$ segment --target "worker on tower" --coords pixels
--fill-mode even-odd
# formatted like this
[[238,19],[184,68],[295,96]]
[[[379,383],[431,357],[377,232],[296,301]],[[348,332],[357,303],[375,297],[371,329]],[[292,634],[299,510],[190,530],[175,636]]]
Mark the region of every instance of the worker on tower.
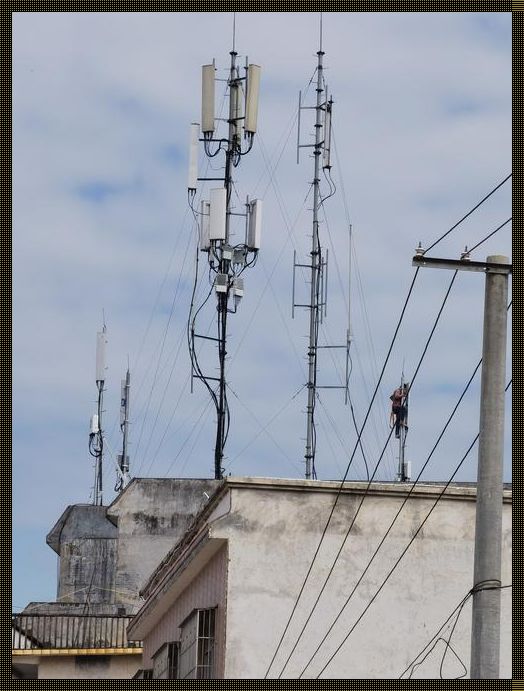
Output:
[[400,429],[402,425],[407,430],[407,398],[409,387],[407,383],[403,385],[395,389],[390,397],[392,404],[390,416],[390,426],[395,428],[395,437],[400,439]]

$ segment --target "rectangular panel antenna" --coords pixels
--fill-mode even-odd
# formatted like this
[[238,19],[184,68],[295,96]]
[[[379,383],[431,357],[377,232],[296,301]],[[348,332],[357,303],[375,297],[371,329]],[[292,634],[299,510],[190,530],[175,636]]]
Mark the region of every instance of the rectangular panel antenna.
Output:
[[215,64],[202,66],[202,133],[210,135],[215,129]]
[[96,382],[101,382],[105,381],[105,372],[106,368],[105,359],[105,348],[107,343],[105,330],[101,332],[97,332],[96,360]]
[[210,219],[209,236],[210,240],[226,240],[226,187],[210,189]]
[[249,209],[248,232],[246,242],[247,245],[250,250],[260,249],[262,213],[262,200],[253,200],[249,202]]
[[199,230],[200,230],[200,242],[199,246],[201,251],[208,251],[210,248],[210,202],[202,199],[201,204],[201,210]]
[[252,64],[248,66],[247,77],[246,109],[245,126],[246,133],[254,134],[257,129],[258,105],[259,98],[260,80],[261,68],[257,65]]
[[190,127],[189,156],[188,181],[188,189],[192,190],[196,190],[197,186],[198,168],[198,150],[199,128],[199,123],[192,123]]

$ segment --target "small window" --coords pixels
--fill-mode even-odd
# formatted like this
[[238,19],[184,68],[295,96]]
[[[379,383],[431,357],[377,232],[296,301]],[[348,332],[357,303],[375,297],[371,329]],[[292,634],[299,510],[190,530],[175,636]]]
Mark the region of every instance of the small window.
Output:
[[195,610],[182,625],[181,632],[179,667],[179,678],[183,679],[194,678],[199,679],[214,678],[215,623],[216,615],[216,609],[207,609],[203,610]]
[[158,679],[174,679],[178,678],[178,665],[179,643],[177,642],[164,643],[153,655],[153,673],[151,678]]

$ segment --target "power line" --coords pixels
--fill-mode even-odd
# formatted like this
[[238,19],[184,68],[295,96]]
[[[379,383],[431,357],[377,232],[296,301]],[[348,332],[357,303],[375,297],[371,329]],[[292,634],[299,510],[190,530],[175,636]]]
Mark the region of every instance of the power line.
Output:
[[[146,406],[135,453],[137,457],[144,430],[145,424],[149,410],[154,389],[156,385],[159,370],[162,357],[164,350],[168,332],[174,313],[175,306],[181,282],[181,278],[189,250],[191,239],[191,235],[189,235],[185,253],[184,255],[182,268],[180,273],[171,306],[169,315],[162,339],[161,344],[160,353],[157,360],[157,364]],[[143,458],[138,471],[139,473],[145,459]]]
[[419,270],[418,266],[415,272],[397,324],[376,386],[365,417],[343,478],[341,482],[328,518],[312,560],[300,589],[296,600],[272,658],[264,675],[264,679],[267,677],[281,646],[304,590],[316,560],[329,526],[340,496],[345,481],[347,476],[368,418],[387,364],[404,318],[405,313],[412,294]]
[[[428,465],[439,444],[452,421],[461,403],[473,381],[482,363],[482,359],[480,359],[473,371],[460,396],[430,452],[403,502],[402,503],[364,570],[352,590],[339,613],[333,621],[311,657],[302,671],[301,676],[309,666],[334,627],[350,601],[378,553],[397,520],[404,507],[411,496],[424,471]],[[365,494],[349,527],[348,531],[324,585],[325,586],[330,576],[360,510],[363,501],[365,497]],[[309,620],[320,599],[321,591],[310,615]],[[295,645],[295,649],[305,628],[305,625]],[[412,380],[411,387],[415,378],[419,368],[417,370]]]
[[[407,502],[413,493],[424,471],[428,465],[437,448],[469,388],[481,365],[482,361],[481,359],[476,366],[465,387],[432,448],[417,477],[411,487],[385,533],[353,588],[339,613],[331,624],[328,630],[318,645],[314,653],[308,661],[301,674],[303,674],[315,657],[352,598],[357,589],[391,531]],[[350,530],[355,520],[353,519]]]
[[512,221],[512,217],[510,217],[510,218],[500,225],[483,239],[467,251],[471,253],[494,235]]
[[425,251],[426,253],[432,249],[438,244],[454,230],[465,220],[489,198],[512,177],[512,173],[511,173],[494,188],[479,202],[467,213],[445,233],[429,246]]
[[[338,551],[310,612],[289,655],[288,656],[278,678],[280,678],[285,670],[305,630],[315,611],[329,581],[362,507],[363,503],[366,498],[379,466],[384,454],[393,430],[393,427],[389,432],[386,442],[375,467],[372,475],[361,498],[356,511],[351,521],[342,543]],[[419,371],[449,296],[458,272],[455,272],[452,278],[424,348],[416,369],[411,380],[410,390],[411,389]],[[331,630],[332,626],[313,655],[314,658],[322,644]],[[301,674],[299,679],[312,661],[312,657]]]
[[[289,462],[293,466],[297,467],[295,463],[290,458],[287,453],[268,430],[269,423],[264,428],[257,417],[239,397],[229,384],[227,384],[229,389],[242,406],[255,421],[264,433],[267,434],[270,439],[282,454]],[[301,388],[281,410],[278,414],[271,419],[271,423],[276,418],[302,390],[303,386]]]
[[271,417],[265,425],[263,425],[255,418],[260,428],[259,432],[255,435],[229,463],[226,469],[229,469],[234,462],[252,445],[261,434],[265,432],[270,425],[283,413],[302,391],[306,385],[302,385],[298,391]]
[[[365,615],[386,584],[389,579],[398,566],[412,544],[436,507],[438,503],[448,488],[461,467],[481,435],[477,434],[465,453],[448,481],[438,496],[430,510],[391,569],[363,611],[352,626],[347,634],[320,671],[316,678],[317,680],[338,653]],[[511,379],[505,389],[507,391],[512,383]]]

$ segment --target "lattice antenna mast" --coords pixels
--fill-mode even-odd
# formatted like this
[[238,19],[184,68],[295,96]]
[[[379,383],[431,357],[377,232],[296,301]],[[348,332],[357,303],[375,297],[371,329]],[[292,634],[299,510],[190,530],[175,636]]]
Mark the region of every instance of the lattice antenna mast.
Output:
[[[348,329],[346,344],[339,346],[319,345],[319,333],[320,325],[327,314],[327,292],[328,252],[322,248],[319,237],[319,212],[322,202],[320,187],[320,174],[322,169],[329,173],[331,166],[331,122],[333,102],[332,98],[327,96],[327,89],[325,85],[323,64],[324,52],[322,48],[322,16],[320,22],[320,45],[317,55],[316,84],[316,104],[312,106],[302,105],[302,93],[299,94],[299,108],[297,154],[297,164],[299,160],[299,153],[301,148],[313,147],[314,170],[313,185],[313,207],[311,257],[310,263],[306,264],[297,263],[295,252],[293,274],[293,318],[295,307],[305,307],[309,312],[308,378],[307,384],[308,398],[306,414],[307,418],[305,458],[305,478],[316,479],[315,459],[316,447],[315,409],[318,388],[340,388],[345,390],[347,399],[349,371],[348,367],[350,338]],[[346,350],[346,380],[344,386],[319,386],[317,382],[317,361],[318,351],[322,348],[342,348]],[[301,113],[303,109],[315,110],[315,144],[300,144],[300,127]],[[308,270],[310,275],[310,286],[309,303],[295,303],[295,280],[297,267]]]
[[[246,62],[243,77],[237,63],[238,54],[234,48],[230,53],[230,63],[227,87],[229,94],[229,116],[226,121],[228,135],[220,137],[215,127],[224,121],[215,117],[215,97],[216,69],[214,63],[202,67],[202,123],[191,125],[189,179],[188,184],[189,200],[199,226],[199,247],[207,256],[212,285],[217,301],[217,337],[213,338],[196,334],[195,322],[199,309],[190,318],[189,348],[192,362],[192,376],[201,379],[208,389],[216,408],[217,422],[214,462],[215,478],[222,479],[224,451],[230,424],[225,371],[227,351],[227,325],[228,315],[236,312],[244,290],[242,274],[245,269],[255,264],[260,246],[262,201],[247,199],[244,212],[236,212],[233,205],[233,173],[243,157],[252,149],[257,126],[260,67]],[[197,338],[215,341],[218,351],[219,377],[206,376],[199,366],[195,343]],[[204,153],[210,159],[222,153],[224,157],[224,178],[197,177],[199,141],[203,144]],[[224,186],[211,189],[209,200],[202,201],[198,212],[193,207],[198,181],[222,181]],[[240,220],[245,238],[240,242],[235,239],[235,221]]]
[[107,334],[105,322],[101,331],[97,332],[96,355],[96,366],[95,379],[98,392],[97,411],[91,418],[89,440],[89,449],[90,453],[95,459],[95,473],[93,493],[93,505],[103,505],[103,461],[104,445],[102,419],[103,413],[103,399],[106,370],[106,356]]

